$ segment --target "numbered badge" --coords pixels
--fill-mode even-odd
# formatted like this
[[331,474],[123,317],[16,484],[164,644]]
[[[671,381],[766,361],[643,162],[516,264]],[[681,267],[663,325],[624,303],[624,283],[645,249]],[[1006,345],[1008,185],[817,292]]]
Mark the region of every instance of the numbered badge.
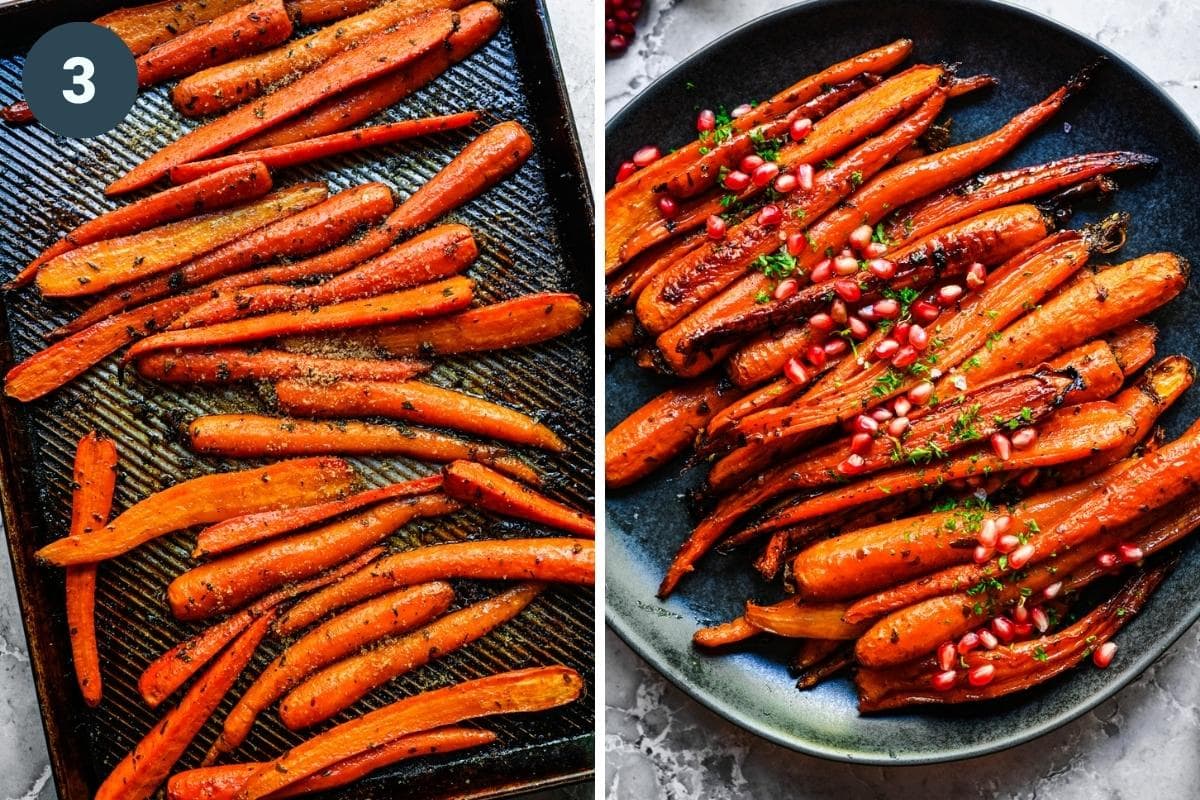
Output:
[[32,112],[39,122],[57,134],[74,138],[89,138],[105,133],[122,121],[131,108],[137,93],[137,71],[134,57],[128,48],[112,31],[92,23],[76,22],[57,26],[40,37],[28,54],[22,77],[23,92]]

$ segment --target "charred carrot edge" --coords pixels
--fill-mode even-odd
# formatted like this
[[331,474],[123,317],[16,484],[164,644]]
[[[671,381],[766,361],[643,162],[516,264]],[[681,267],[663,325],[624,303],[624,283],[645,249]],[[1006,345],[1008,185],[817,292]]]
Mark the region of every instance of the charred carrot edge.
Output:
[[246,0],[162,0],[156,3],[117,9],[92,21],[112,31],[125,42],[135,56],[139,56],[154,47],[234,9],[243,4]]
[[231,518],[207,527],[198,534],[192,553],[193,557],[200,558],[222,553],[298,530],[368,506],[390,500],[435,492],[442,488],[443,480],[441,474],[402,482],[353,494],[344,499],[290,509],[265,511]]
[[280,702],[279,715],[285,726],[293,731],[324,721],[352,704],[375,688],[426,663],[463,647],[511,620],[527,607],[545,587],[542,583],[523,584],[435,620],[419,630],[328,666],[305,680],[289,692]]
[[138,691],[149,706],[156,707],[201,669],[235,637],[252,624],[254,620],[288,600],[321,588],[357,571],[385,553],[384,548],[372,548],[342,565],[310,580],[289,585],[261,598],[250,606],[167,650],[148,666],[139,677]]
[[423,547],[393,554],[352,576],[296,604],[280,619],[277,628],[283,636],[304,628],[333,611],[396,587],[440,579],[515,580],[557,582],[591,585],[595,579],[595,546],[593,541],[575,538],[538,538],[526,539],[470,541]]
[[584,682],[575,670],[555,665],[503,673],[427,692],[402,700],[320,733],[264,766],[250,778],[242,794],[248,800],[255,800],[271,795],[316,773],[368,751],[389,744],[402,736],[485,716],[546,710],[574,701],[584,691]]
[[[70,536],[90,535],[104,527],[110,514],[116,478],[117,452],[115,443],[91,431],[78,442],[73,470],[74,474]],[[94,609],[96,581],[96,569],[94,564],[68,568],[65,579],[66,613],[74,667],[78,685],[86,703],[93,708],[99,704],[102,696],[102,680],[95,629]]]
[[188,480],[151,495],[132,506],[107,525],[102,535],[68,536],[43,547],[34,555],[42,561],[59,567],[92,563],[116,557],[163,534],[256,511],[305,505],[339,496],[349,490],[355,473],[342,459],[324,457],[285,461],[254,469],[207,475]]
[[262,163],[246,163],[212,174],[185,187],[172,187],[111,211],[78,226],[44,251],[8,284],[8,288],[26,285],[33,279],[41,265],[55,257],[75,248],[102,240],[131,234],[202,212],[214,210],[263,196],[272,188],[271,175]]
[[[338,763],[311,776],[278,793],[275,797],[284,798],[325,791],[351,783],[377,770],[411,758],[448,753],[489,744],[496,740],[496,734],[485,729],[445,727],[426,732],[403,736],[388,744]],[[263,766],[259,761],[191,769],[172,775],[167,784],[167,800],[237,800],[249,778]]]
[[264,669],[242,696],[226,718],[216,745],[218,751],[227,752],[237,748],[245,739],[257,718],[268,706],[322,667],[353,655],[367,645],[385,638],[406,633],[433,620],[448,609],[455,596],[452,587],[444,582],[435,582],[402,589],[366,602],[332,618],[293,643]]
[[477,121],[480,115],[478,111],[467,111],[449,115],[417,119],[361,128],[261,150],[241,152],[216,158],[182,164],[171,169],[170,181],[177,184],[186,183],[232,165],[260,161],[272,169],[280,169],[306,163],[339,154],[401,141],[465,127]]
[[137,58],[136,63],[139,86],[146,87],[271,47],[287,39],[292,33],[292,21],[281,0],[254,0],[156,46]]
[[442,318],[379,329],[373,336],[380,346],[396,356],[417,356],[444,355],[514,348],[542,342],[564,334],[580,326],[587,317],[588,309],[578,296],[572,294],[542,293],[523,296],[512,300],[503,301]]
[[746,604],[745,619],[748,624],[764,632],[783,637],[847,640],[857,639],[868,626],[861,624],[854,625],[843,622],[842,616],[848,606],[843,603],[812,603],[790,598],[773,605],[761,606],[750,602]]
[[455,461],[443,468],[446,492],[449,496],[499,514],[529,520],[580,536],[595,538],[595,522],[592,516],[553,500],[481,464],[470,461]]
[[203,306],[212,292],[219,292],[221,287],[252,279],[266,270],[296,269],[295,265],[240,273],[265,260],[303,256],[332,246],[350,236],[359,226],[376,222],[395,207],[390,189],[382,184],[369,183],[343,190],[331,197],[323,197],[306,208],[186,262],[164,274],[156,275],[114,290],[93,304],[77,318],[51,334],[51,338],[76,332],[125,309],[196,286],[202,286],[192,293],[191,307]]
[[412,520],[452,513],[461,506],[442,494],[427,494],[388,501],[349,517],[229,554],[191,569],[176,577],[167,588],[167,600],[173,614],[180,620],[203,619],[241,606],[257,597],[292,581],[307,579],[372,547]]
[[272,50],[214,66],[189,76],[177,84],[171,95],[175,107],[186,116],[203,116],[223,111],[256,98],[272,89],[284,88],[359,47],[366,46],[396,27],[418,24],[436,11],[446,13],[459,3],[447,0],[400,0],[383,3]]
[[697,646],[709,649],[724,647],[745,641],[762,633],[761,629],[749,623],[743,615],[728,622],[722,623],[697,630],[693,637],[693,643]]
[[171,223],[118,238],[98,241],[66,252],[44,263],[38,270],[35,281],[43,296],[70,297],[95,294],[110,288],[165,271],[218,248],[268,225],[287,218],[324,200],[328,192],[323,183],[299,185],[280,190],[241,206]]
[[466,58],[495,34],[501,22],[501,13],[491,2],[476,2],[461,9],[458,14],[458,25],[447,41],[447,46],[426,54],[394,74],[382,77],[342,93],[314,107],[302,117],[290,119],[242,143],[234,151],[256,150],[300,141],[350,128],[392,105],[433,80],[451,65]]
[[197,328],[162,332],[138,341],[126,352],[126,362],[160,350],[195,349],[244,343],[285,336],[362,327],[373,327],[396,322],[440,315],[463,309],[470,304],[473,296],[474,281],[463,277],[454,277],[416,288],[318,307],[312,310],[279,312]]
[[255,351],[229,348],[210,351],[173,354],[155,353],[136,361],[135,366],[139,374],[145,378],[171,384],[208,384],[225,385],[245,381],[274,381],[288,379],[302,379],[324,381],[347,380],[401,381],[419,377],[433,366],[428,362],[406,359],[383,360],[379,359],[332,358],[278,350]]
[[523,445],[533,446],[559,452],[566,446],[552,430],[525,414],[471,395],[415,381],[399,382],[373,382],[344,380],[333,383],[292,380],[277,382],[275,389],[280,409],[291,415],[325,418],[384,417],[443,427]]
[[101,785],[95,796],[97,800],[146,800],[168,776],[172,768],[236,681],[254,653],[272,622],[273,612],[267,612],[245,631],[186,694],[176,708],[166,714],[117,766]]
[[426,15],[330,59],[312,71],[261,100],[244,106],[190,132],[164,147],[107,188],[105,193],[114,195],[142,188],[165,176],[172,167],[212,155],[269,128],[276,123],[299,114],[331,96],[401,67],[443,43],[452,31],[452,14],[448,11],[437,11]]

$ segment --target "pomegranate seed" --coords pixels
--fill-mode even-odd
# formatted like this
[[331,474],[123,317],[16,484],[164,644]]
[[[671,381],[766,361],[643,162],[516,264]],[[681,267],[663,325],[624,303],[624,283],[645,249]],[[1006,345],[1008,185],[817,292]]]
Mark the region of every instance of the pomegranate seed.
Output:
[[645,168],[660,158],[662,152],[655,146],[649,145],[643,147],[636,151],[632,158],[633,163],[640,168]]
[[1013,618],[1016,623],[1021,624],[1028,622],[1029,618],[1029,613],[1028,609],[1024,604],[1024,598],[1013,608]]
[[874,443],[874,438],[868,433],[857,433],[851,439],[850,449],[852,453],[864,456],[868,455],[872,450]]
[[1031,544],[1024,544],[1019,547],[1010,554],[1008,560],[1009,567],[1013,569],[1019,569],[1026,565],[1032,558],[1035,554],[1035,547]]
[[753,177],[753,172],[765,163],[764,159],[756,154],[751,154],[742,158],[739,164],[740,171],[749,174]]
[[903,344],[907,344],[912,326],[912,323],[906,322],[900,322],[893,327],[892,337]]
[[871,242],[873,231],[871,225],[863,224],[854,229],[849,236],[849,242],[852,247],[860,252],[864,251]]
[[1011,442],[1014,449],[1023,450],[1031,446],[1036,442],[1038,435],[1036,430],[1030,426],[1016,431],[1011,435]]
[[704,109],[699,112],[696,123],[696,129],[700,132],[705,132],[714,130],[716,126],[716,121],[714,112],[709,109]]
[[849,317],[848,309],[845,302],[840,299],[836,299],[831,305],[829,314],[836,324],[846,324]]
[[807,191],[813,189],[814,175],[813,167],[809,164],[802,164],[795,169],[800,186],[800,188]]
[[885,244],[878,242],[873,242],[868,245],[865,251],[865,255],[870,258],[878,258],[882,256],[886,253],[888,248]]
[[[827,258],[817,263],[813,268],[810,274],[810,277],[813,283],[822,283],[827,281],[831,278],[833,273],[832,260]],[[807,239],[805,239],[805,244],[807,244]]]
[[924,405],[930,398],[934,389],[933,383],[928,381],[923,381],[915,386],[909,391],[907,396],[914,405]]
[[610,37],[607,43],[608,49],[616,53],[622,53],[628,46],[629,42],[626,37],[618,34]]
[[793,256],[799,256],[803,253],[807,243],[805,238],[803,232],[793,232],[787,236],[786,243],[786,248],[788,253]]
[[784,194],[792,192],[798,187],[798,180],[794,174],[790,173],[786,173],[778,176],[774,183],[774,187],[777,192]]
[[977,634],[973,632],[968,632],[961,637],[956,646],[957,652],[961,655],[965,655],[979,646],[979,638]]
[[899,417],[907,417],[912,409],[912,404],[906,397],[900,396],[895,399],[892,404],[893,412]]
[[838,255],[833,261],[833,269],[836,274],[840,276],[847,276],[855,274],[859,271],[859,265],[857,259],[849,255]]
[[805,354],[806,360],[816,368],[821,370],[827,362],[827,354],[825,348],[821,345],[817,344],[813,344],[806,349]]
[[741,104],[733,109],[730,114],[731,118],[737,119],[751,112],[754,108],[749,104]]
[[993,554],[993,549],[980,544],[975,547],[973,553],[973,557],[976,564],[983,564],[991,560]]
[[896,353],[900,348],[900,343],[891,338],[885,339],[876,346],[873,354],[877,359],[882,360],[888,359]]
[[861,306],[856,313],[859,318],[869,323],[876,322],[879,318],[874,305],[869,305]]
[[1063,582],[1059,581],[1044,588],[1042,594],[1045,600],[1052,600],[1059,594],[1063,586]]
[[996,433],[991,436],[991,446],[996,456],[1003,461],[1007,461],[1011,456],[1011,442],[1003,433]]
[[858,432],[873,434],[877,433],[879,426],[878,421],[866,414],[860,414],[854,418],[852,425],[852,429]]
[[1013,623],[1005,617],[1002,616],[994,618],[991,622],[991,626],[992,630],[1001,641],[1007,643],[1012,641],[1015,633]]
[[997,526],[993,519],[989,518],[983,521],[977,539],[980,544],[989,547],[995,547],[998,542]]
[[1037,630],[1041,633],[1045,633],[1050,628],[1050,620],[1048,615],[1044,609],[1040,607],[1036,607],[1030,612],[1032,622]]
[[760,209],[757,219],[759,225],[771,227],[778,225],[782,220],[782,213],[778,205],[773,204],[769,204]]
[[987,685],[994,679],[996,671],[995,665],[990,664],[985,664],[968,671],[968,681],[972,687],[981,687]]
[[940,314],[940,310],[938,306],[933,303],[924,300],[920,300],[912,304],[910,311],[914,320],[923,324],[928,324],[936,320]]
[[[751,174],[752,183],[759,188],[765,187],[771,183],[780,172],[778,165],[772,162],[765,162],[754,168]],[[744,171],[746,165],[744,160],[742,166]]]
[[848,303],[856,302],[861,299],[861,290],[857,281],[846,279],[841,279],[834,282],[834,290],[841,299]]
[[844,476],[851,476],[859,473],[865,465],[865,461],[861,455],[853,453],[838,465],[837,471]]
[[937,662],[940,669],[944,670],[952,670],[957,660],[957,655],[955,646],[953,642],[947,641],[940,646],[937,652]]
[[976,262],[967,270],[965,281],[968,288],[973,289],[980,289],[986,284],[987,272],[983,264]]
[[868,269],[873,275],[881,280],[890,280],[895,274],[896,269],[894,262],[884,258],[872,258],[868,264]]
[[952,689],[957,681],[957,672],[951,669],[943,671],[933,676],[932,681],[933,688],[937,691],[943,692]]
[[824,348],[826,355],[830,357],[835,357],[843,354],[849,349],[849,345],[844,339],[838,338],[833,338],[825,343]]
[[925,351],[929,343],[929,337],[927,332],[922,326],[914,324],[910,327],[908,340],[910,345],[920,352]]
[[998,537],[996,547],[1003,554],[1009,554],[1021,545],[1020,540],[1017,536],[1010,534],[1006,534]]
[[1026,622],[1022,623],[1014,624],[1014,634],[1019,638],[1024,638],[1029,636],[1033,631],[1033,627],[1032,623]]
[[792,358],[786,364],[784,370],[785,376],[792,382],[796,384],[805,384],[808,380],[808,372],[801,362],[796,358]]
[[900,305],[898,301],[889,298],[880,300],[873,305],[874,311],[877,317],[884,319],[894,319],[900,314]]
[[707,237],[711,240],[720,240],[725,237],[727,230],[727,223],[720,215],[710,215],[706,221],[706,229]]
[[726,174],[723,181],[724,188],[734,192],[739,192],[746,188],[750,183],[750,176],[745,172],[734,170]]
[[1037,479],[1039,472],[1036,468],[1023,473],[1017,478],[1017,483],[1020,488],[1029,488]]
[[853,338],[859,341],[865,340],[871,334],[871,329],[867,322],[856,316],[848,318],[848,327]]
[[668,218],[672,218],[677,215],[679,209],[675,200],[671,197],[663,196],[657,202],[658,207],[663,216]]
[[953,284],[945,286],[938,290],[937,295],[937,303],[943,307],[947,307],[955,304],[963,294],[963,287]]
[[809,318],[809,325],[814,329],[821,332],[830,332],[834,327],[834,322],[830,315],[825,313],[817,313]]
[[813,128],[813,121],[808,118],[799,118],[792,121],[789,130],[790,138],[794,141],[798,142],[804,139]]
[[797,293],[799,286],[798,281],[793,278],[788,278],[779,282],[775,288],[773,294],[774,299],[778,301],[786,300]]
[[1144,557],[1144,552],[1141,547],[1133,543],[1124,543],[1118,546],[1118,554],[1121,561],[1125,563],[1135,563],[1141,561]]
[[618,183],[622,182],[626,180],[639,170],[637,166],[633,161],[626,161],[621,164],[617,172],[615,180]]
[[995,526],[998,534],[1004,534],[1009,530],[1012,520],[1011,516],[1007,515],[1004,515],[999,517],[995,518]]
[[1103,669],[1108,667],[1115,656],[1117,649],[1117,644],[1111,641],[1107,641],[1100,645],[1093,653],[1093,662],[1099,668]]
[[901,416],[892,420],[888,426],[888,434],[894,438],[900,438],[907,430],[910,424],[909,419],[905,416]]
[[977,634],[983,647],[988,650],[994,650],[999,644],[999,640],[992,632],[982,628]]
[[878,422],[885,422],[891,420],[893,416],[892,412],[888,409],[884,407],[880,407],[872,411],[870,416]]
[[904,370],[916,362],[919,354],[916,349],[909,345],[906,345],[899,350],[892,360],[893,367]]

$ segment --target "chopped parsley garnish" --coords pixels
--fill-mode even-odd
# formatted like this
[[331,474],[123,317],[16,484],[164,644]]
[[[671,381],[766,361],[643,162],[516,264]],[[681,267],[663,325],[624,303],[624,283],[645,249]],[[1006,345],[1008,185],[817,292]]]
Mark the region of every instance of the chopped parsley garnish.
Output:
[[856,187],[860,186],[863,181],[863,175],[861,171],[855,171],[851,173],[850,178],[851,184]]
[[1048,655],[1043,647],[1039,645],[1035,649],[1033,654],[1033,658],[1039,661],[1044,662],[1048,661],[1049,656]]
[[754,262],[754,266],[762,272],[766,277],[774,279],[781,279],[789,277],[795,272],[797,261],[795,257],[789,254],[785,245],[775,253],[759,256]]
[[872,397],[881,398],[890,396],[890,394],[899,389],[903,382],[902,374],[890,367],[877,378],[871,390]]
[[755,299],[756,303],[760,304],[764,304],[770,301],[771,297],[769,293],[764,290],[761,290],[756,294]]
[[762,158],[766,161],[772,162],[777,161],[780,150],[783,144],[783,138],[767,139],[760,129],[756,128],[749,132],[750,139],[758,156]]
[[967,442],[983,438],[977,427],[979,420],[981,404],[972,404],[962,411],[953,422],[949,437],[950,442]]

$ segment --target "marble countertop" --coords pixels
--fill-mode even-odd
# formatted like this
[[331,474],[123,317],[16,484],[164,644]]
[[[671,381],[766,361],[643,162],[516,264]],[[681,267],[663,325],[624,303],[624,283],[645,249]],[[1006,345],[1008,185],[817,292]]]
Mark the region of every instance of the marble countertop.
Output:
[[[856,798],[1042,798],[1090,800],[1097,798],[1175,800],[1200,797],[1200,679],[1194,665],[1200,661],[1200,628],[1192,629],[1131,686],[1080,719],[1040,739],[1005,752],[950,765],[919,767],[862,767],[824,761],[788,751],[745,732],[702,707],[657,674],[609,630],[606,637],[606,760],[604,780],[608,798],[637,800],[644,798],[725,800],[780,797],[808,800]],[[1200,65],[1193,39],[1200,26],[1200,5],[1184,0],[1022,0],[1015,4],[1045,13],[1123,54],[1165,88],[1193,118],[1200,119]],[[606,62],[606,116],[610,117],[652,80],[725,31],[785,4],[784,0],[649,0],[636,40],[625,56]]]
[[[26,648],[23,626],[18,608],[7,547],[0,545],[0,800],[53,800],[57,798],[46,751],[46,746]],[[588,170],[594,173],[595,85],[593,21],[591,14],[577,14],[577,0],[546,0]],[[594,794],[588,783],[567,789],[541,793],[528,800],[584,800]]]

